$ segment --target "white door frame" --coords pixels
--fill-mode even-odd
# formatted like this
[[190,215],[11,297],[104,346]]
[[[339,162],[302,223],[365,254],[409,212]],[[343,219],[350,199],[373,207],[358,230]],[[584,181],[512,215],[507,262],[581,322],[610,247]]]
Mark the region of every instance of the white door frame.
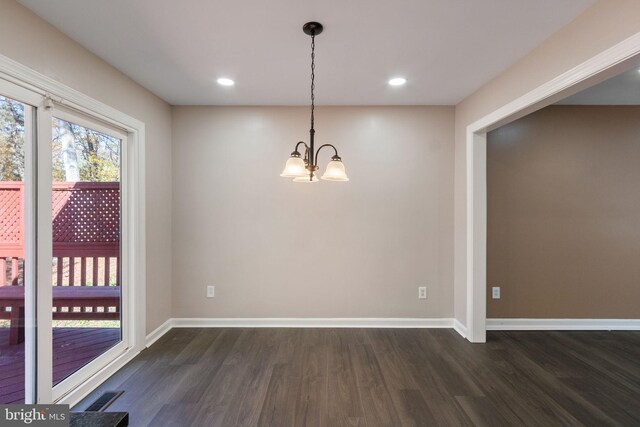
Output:
[[487,217],[486,136],[487,132],[556,102],[570,95],[616,75],[627,69],[633,64],[637,65],[640,52],[640,33],[637,33],[524,95],[501,107],[466,127],[466,236],[467,335],[468,340],[472,342],[486,342],[486,281],[487,249],[486,245]]
[[35,403],[37,384],[38,379],[34,376],[37,361],[36,352],[37,334],[36,323],[36,274],[37,258],[35,242],[37,233],[36,214],[37,203],[36,199],[37,175],[35,168],[37,162],[36,137],[39,131],[37,116],[39,112],[38,107],[42,97],[31,91],[0,79],[0,94],[25,105],[25,160],[24,185],[24,258],[26,260],[24,276],[25,306],[25,377],[25,403]]
[[[126,350],[106,366],[85,379],[83,383],[63,395],[53,395],[52,390],[52,380],[48,369],[39,369],[36,384],[38,403],[65,403],[73,406],[145,348],[146,326],[146,240],[145,213],[145,124],[132,117],[0,54],[0,80],[5,80],[39,96],[37,104],[33,99],[29,104],[38,106],[38,113],[50,119],[39,120],[38,137],[50,141],[51,127],[49,104],[44,98],[50,98],[56,104],[104,122],[125,132],[127,136],[125,173],[130,184],[122,197],[127,199],[128,210],[122,220],[126,224],[128,236],[122,247],[123,267],[127,264],[128,289],[122,289],[122,293],[127,292],[126,304],[121,310],[128,314],[129,324],[122,326],[128,330],[122,332],[129,337],[129,344]],[[46,310],[51,302],[51,288],[40,287],[37,297],[38,303],[38,334],[51,334],[51,312]],[[51,342],[44,348],[37,348],[37,366],[51,366]],[[37,175],[37,186],[50,189],[51,171],[40,171]],[[50,213],[41,222],[38,218],[37,233],[51,234]],[[50,191],[39,191],[38,204],[50,210]],[[51,258],[51,248],[41,244],[37,256],[42,259]],[[44,160],[42,164],[50,163],[50,151],[38,149],[36,155]],[[37,271],[39,277],[51,277],[50,271]],[[47,338],[40,338],[41,342],[46,342]],[[123,262],[126,255],[128,263]],[[42,327],[48,323],[50,328]]]

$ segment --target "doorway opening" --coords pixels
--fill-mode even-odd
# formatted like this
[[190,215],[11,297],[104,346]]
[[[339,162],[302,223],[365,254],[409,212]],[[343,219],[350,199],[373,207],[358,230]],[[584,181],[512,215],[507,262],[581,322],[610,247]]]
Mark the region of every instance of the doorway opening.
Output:
[[467,338],[472,342],[486,342],[487,286],[487,133],[515,120],[621,73],[639,65],[640,59],[640,33],[629,38],[506,105],[468,126],[466,133],[466,205],[467,221],[466,226],[467,236],[466,249],[467,277],[466,281],[467,295]]

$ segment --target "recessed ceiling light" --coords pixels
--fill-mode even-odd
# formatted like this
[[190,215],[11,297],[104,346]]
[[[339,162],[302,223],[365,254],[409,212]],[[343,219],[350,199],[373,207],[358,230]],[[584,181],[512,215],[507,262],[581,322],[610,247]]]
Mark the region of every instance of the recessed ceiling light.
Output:
[[232,86],[236,83],[231,79],[227,78],[218,78],[217,81],[218,84],[224,86]]
[[404,85],[407,81],[406,78],[398,77],[394,78],[393,78],[388,81],[388,84],[392,86],[400,86]]

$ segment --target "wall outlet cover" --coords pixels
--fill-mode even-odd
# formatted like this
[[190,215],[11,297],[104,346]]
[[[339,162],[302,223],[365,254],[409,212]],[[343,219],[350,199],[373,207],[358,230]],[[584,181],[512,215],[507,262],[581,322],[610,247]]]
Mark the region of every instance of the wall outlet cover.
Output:
[[492,299],[500,299],[501,295],[500,291],[500,287],[492,287]]
[[207,286],[207,298],[214,298],[215,296],[215,286]]
[[419,287],[418,298],[421,299],[427,299],[427,287]]

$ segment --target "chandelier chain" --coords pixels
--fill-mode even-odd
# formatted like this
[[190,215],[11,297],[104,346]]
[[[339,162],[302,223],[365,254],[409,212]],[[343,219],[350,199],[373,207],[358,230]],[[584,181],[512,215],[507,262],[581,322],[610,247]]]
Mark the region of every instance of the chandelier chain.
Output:
[[314,120],[315,98],[314,92],[315,86],[315,34],[312,34],[311,39],[311,129],[314,129]]

